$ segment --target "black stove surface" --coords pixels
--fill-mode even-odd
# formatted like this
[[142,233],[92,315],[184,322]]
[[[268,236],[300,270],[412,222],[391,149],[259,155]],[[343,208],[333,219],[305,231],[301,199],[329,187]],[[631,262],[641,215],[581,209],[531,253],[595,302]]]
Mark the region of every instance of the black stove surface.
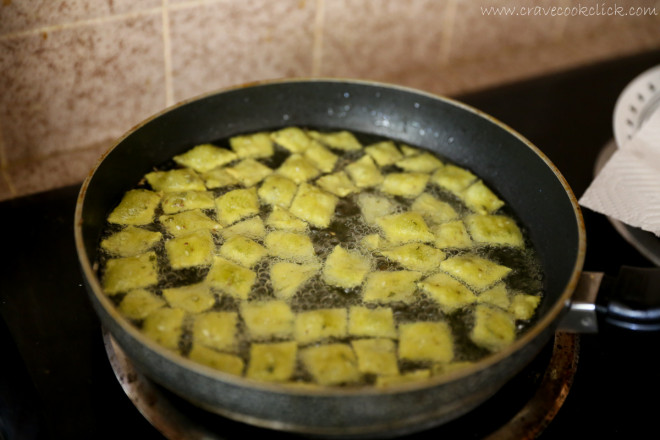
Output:
[[[72,186],[0,203],[0,216],[3,236],[0,290],[0,439],[84,439],[127,438],[162,439],[161,435],[134,407],[115,378],[104,348],[100,326],[88,301],[78,266],[73,239],[73,215],[79,187]],[[463,101],[493,115],[525,136],[554,162],[579,198],[591,181],[594,163],[599,152],[612,137],[612,113],[616,99],[625,86],[641,72],[660,63],[660,50],[458,97]],[[580,340],[580,357],[573,385],[564,404],[540,437],[550,439],[582,436],[612,438],[646,438],[657,433],[656,417],[660,410],[660,364],[656,352],[660,342],[659,334],[638,334],[605,328],[599,335],[581,335]],[[652,267],[651,263],[623,239],[603,216],[584,210],[588,242],[585,269],[615,275],[621,265]],[[458,438],[476,438],[467,431],[450,434]],[[438,432],[431,431],[419,438],[433,437]]]

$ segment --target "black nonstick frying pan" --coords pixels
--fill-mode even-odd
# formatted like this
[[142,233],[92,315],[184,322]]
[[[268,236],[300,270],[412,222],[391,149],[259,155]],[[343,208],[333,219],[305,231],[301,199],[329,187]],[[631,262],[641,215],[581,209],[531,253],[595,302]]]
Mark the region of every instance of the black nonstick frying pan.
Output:
[[[138,369],[148,377],[199,406],[235,419],[268,427],[312,434],[361,436],[402,434],[447,422],[467,412],[486,400],[527,364],[549,340],[569,303],[580,277],[586,246],[585,231],[577,201],[565,180],[543,153],[514,131],[490,117],[461,103],[416,90],[369,82],[312,79],[260,83],[222,91],[185,102],[154,117],[133,129],[103,156],[82,187],[75,217],[76,245],[91,301],[101,320]],[[417,383],[404,384],[386,389],[305,389],[279,384],[266,384],[212,370],[176,355],[148,339],[118,313],[102,291],[95,267],[99,238],[109,211],[152,168],[195,145],[240,134],[274,129],[286,126],[308,127],[323,130],[345,130],[376,135],[431,150],[474,172],[506,200],[526,229],[540,259],[544,276],[544,295],[535,324],[511,346],[464,369]]]

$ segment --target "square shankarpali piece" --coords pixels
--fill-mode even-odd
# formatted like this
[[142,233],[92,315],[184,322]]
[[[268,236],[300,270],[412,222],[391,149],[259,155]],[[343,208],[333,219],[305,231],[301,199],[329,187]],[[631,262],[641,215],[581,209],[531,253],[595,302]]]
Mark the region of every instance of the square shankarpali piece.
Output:
[[207,188],[210,189],[223,188],[231,186],[238,185],[238,181],[232,174],[228,172],[226,167],[217,167],[207,172],[203,173],[201,176]]
[[138,255],[147,251],[154,247],[161,239],[163,235],[159,232],[151,231],[130,225],[120,231],[115,233],[101,241],[101,246],[104,250],[113,255],[123,257]]
[[205,313],[195,316],[192,328],[192,335],[194,344],[211,348],[222,351],[234,352],[238,346],[238,338],[237,334],[238,316],[237,312],[223,311],[210,311]]
[[301,184],[317,177],[321,174],[321,171],[309,160],[301,154],[293,154],[288,157],[276,171],[278,175],[284,176],[297,184]]
[[390,260],[395,262],[407,269],[417,271],[424,273],[437,270],[439,263],[447,257],[444,252],[431,246],[421,243],[408,243],[403,245],[382,250],[379,252]]
[[263,182],[258,191],[258,195],[261,201],[266,204],[279,207],[288,208],[298,189],[298,185],[292,180],[284,176],[274,174],[267,177]]
[[225,241],[225,242],[220,248],[219,254],[228,259],[240,264],[245,267],[250,268],[258,263],[262,258],[266,256],[268,252],[263,246],[251,239],[238,235],[234,235]]
[[373,309],[362,306],[353,306],[349,308],[349,318],[348,331],[350,335],[364,337],[372,337],[393,338],[397,338],[397,333],[392,309],[388,307],[378,307]]
[[300,356],[303,364],[316,382],[322,385],[333,385],[348,384],[356,382],[362,378],[357,366],[357,360],[355,354],[350,346],[346,344],[335,343],[331,344],[310,347],[301,350]]
[[261,240],[265,237],[266,233],[265,227],[263,222],[259,216],[254,216],[236,223],[229,227],[225,228],[220,231],[220,235],[226,240],[237,235],[253,239],[257,239]]
[[470,334],[471,340],[477,345],[485,348],[491,351],[496,352],[509,345],[515,340],[516,334],[515,319],[510,313],[501,309],[484,304],[480,304],[476,306],[474,314],[474,324]]
[[396,146],[392,141],[382,141],[365,147],[365,151],[374,161],[379,167],[384,167],[393,164],[402,158],[403,156]]
[[307,149],[303,152],[304,157],[318,169],[324,173],[332,172],[339,157],[316,140],[312,140]]
[[274,206],[265,223],[272,228],[282,230],[301,232],[305,232],[308,227],[307,223],[293,215],[287,210],[278,206]]
[[477,297],[473,292],[460,282],[445,273],[440,272],[430,276],[418,283],[418,286],[433,299],[435,300],[446,313],[450,313],[456,310],[464,307],[477,301]]
[[419,196],[425,189],[430,175],[422,173],[406,172],[404,173],[390,173],[385,176],[384,180],[380,186],[381,191],[391,195],[411,198]]
[[424,153],[408,156],[396,161],[395,165],[400,168],[408,172],[431,173],[435,171],[443,166],[443,162],[434,155],[425,151]]
[[368,303],[410,302],[414,300],[416,288],[416,282],[421,276],[420,272],[404,270],[398,271],[376,271],[369,274],[363,289],[363,300]]
[[289,209],[291,213],[318,228],[327,228],[334,217],[335,209],[338,201],[337,197],[322,190],[312,184],[303,183],[300,186],[293,200]]
[[273,173],[272,169],[258,161],[254,159],[249,158],[241,161],[232,167],[227,168],[227,172],[231,175],[244,187],[250,187],[260,182],[268,176]]
[[241,375],[244,369],[244,361],[238,356],[226,353],[221,353],[205,346],[198,345],[194,344],[189,352],[188,356],[191,360],[223,372],[235,375]]
[[128,225],[146,225],[153,222],[155,211],[161,199],[161,196],[152,191],[141,189],[137,189],[127,191],[119,204],[110,214],[108,218],[108,222],[117,224]]
[[400,338],[399,341],[399,358],[403,360],[440,362],[447,363],[452,361],[454,357],[454,344],[453,337],[450,326],[445,322],[440,321],[438,322],[422,322],[404,323],[399,325]]
[[211,233],[207,230],[199,230],[175,237],[165,242],[165,248],[170,265],[174,269],[179,269],[197,266],[205,266],[211,264],[215,247]]
[[511,302],[508,290],[504,282],[500,282],[489,288],[483,291],[478,295],[477,300],[480,303],[484,303],[496,306],[505,310],[507,310]]
[[440,263],[440,268],[454,277],[462,281],[476,290],[480,291],[500,281],[511,272],[511,268],[496,263],[492,261],[473,254],[465,254],[449,258]]
[[307,235],[295,232],[285,231],[272,231],[265,237],[265,244],[270,255],[286,260],[301,262],[316,262],[316,254],[311,240]]
[[215,305],[215,297],[210,291],[210,287],[204,283],[198,283],[192,285],[163,289],[162,293],[165,298],[172,308],[178,308],[190,313],[195,314],[200,313],[209,309]]
[[472,247],[474,244],[462,220],[455,220],[439,224],[432,227],[432,231],[435,237],[434,246],[440,249],[463,249]]
[[159,217],[159,221],[168,233],[176,237],[196,231],[208,231],[215,232],[222,229],[221,225],[209,217],[200,209],[191,210],[169,215],[164,215]]
[[216,256],[206,278],[209,284],[213,287],[219,289],[233,297],[239,299],[246,300],[256,279],[256,273],[253,271],[219,256]]
[[323,272],[323,279],[327,284],[338,287],[347,288],[355,287],[360,285],[371,268],[371,259],[356,251],[349,251],[337,244],[326,260]]
[[184,168],[167,171],[155,171],[144,175],[147,181],[155,191],[170,192],[195,191],[205,191],[206,188],[202,179],[195,171],[189,168]]
[[367,188],[377,186],[383,182],[384,178],[378,167],[369,155],[364,155],[364,156],[348,165],[344,168],[346,172],[357,187],[362,188]]
[[356,151],[362,149],[362,145],[356,137],[350,131],[341,131],[325,133],[314,131],[309,131],[308,134],[311,138],[315,139],[328,146],[334,149],[344,151]]
[[274,382],[284,382],[289,380],[293,375],[296,365],[298,348],[296,342],[290,341],[285,342],[267,343],[253,343],[250,348],[250,358],[246,375],[248,378],[265,381]]
[[157,284],[158,280],[158,273],[157,258],[155,252],[150,251],[143,254],[134,256],[111,259],[107,261],[103,275],[103,289],[106,294],[112,295],[138,288],[142,288]]
[[142,324],[142,332],[148,337],[160,345],[172,350],[178,351],[180,339],[183,333],[183,323],[186,314],[184,310],[165,307],[158,309],[147,315]]
[[290,307],[285,301],[277,300],[270,301],[243,302],[240,306],[240,312],[251,340],[256,340],[274,338],[287,338],[293,335],[295,316]]
[[351,343],[357,358],[359,371],[366,374],[391,375],[395,375],[399,374],[398,362],[396,352],[396,345],[391,339],[365,339],[353,340]]
[[368,225],[375,225],[377,219],[392,213],[396,210],[398,205],[391,199],[381,195],[370,193],[360,193],[357,197],[357,203],[360,208],[363,218]]
[[344,171],[340,171],[332,174],[325,175],[316,180],[316,185],[328,192],[340,197],[345,197],[359,190],[352,182]]
[[291,262],[281,261],[272,264],[270,268],[270,278],[275,296],[280,299],[288,299],[295,295],[302,286],[308,281],[318,272],[320,268],[319,264],[315,263],[300,264]]
[[274,147],[269,133],[265,132],[256,133],[245,135],[235,136],[229,139],[229,143],[232,149],[240,159],[251,158],[255,159],[262,158],[270,158],[274,153]]
[[382,217],[376,219],[376,224],[380,227],[388,241],[394,244],[400,244],[412,242],[433,242],[435,237],[428,227],[421,214],[414,212],[405,212],[403,213],[392,214]]
[[480,214],[488,214],[493,213],[506,204],[482,181],[480,180],[471,185],[460,193],[460,197],[471,210]]
[[447,164],[434,172],[431,178],[431,182],[448,191],[456,195],[458,195],[466,188],[478,178],[475,175],[466,169],[451,164]]
[[271,138],[274,142],[283,147],[292,153],[302,153],[307,149],[311,140],[307,133],[298,127],[287,127],[271,133]]
[[440,200],[426,192],[419,195],[414,201],[411,206],[411,211],[420,213],[430,226],[448,221],[459,219],[459,216],[455,209],[448,203]]
[[296,317],[294,334],[296,341],[301,344],[306,344],[330,338],[344,338],[347,334],[347,310],[344,308],[335,308],[331,309],[321,309],[302,312],[298,313]]
[[170,214],[195,209],[215,209],[214,197],[213,193],[208,191],[186,191],[184,192],[173,192],[164,194],[161,203],[161,207],[164,214]]
[[518,320],[528,320],[532,318],[541,300],[541,296],[526,294],[521,292],[517,292],[512,295],[510,304],[507,310]]
[[244,218],[259,214],[259,202],[256,187],[246,189],[238,189],[230,191],[216,198],[216,204],[218,219],[223,226],[228,226]]
[[166,305],[167,304],[165,300],[153,293],[145,289],[135,289],[128,292],[124,297],[119,305],[119,310],[121,314],[130,319],[135,320],[140,320],[145,318],[150,313]]
[[203,173],[209,171],[214,168],[224,165],[234,160],[238,157],[235,153],[224,148],[221,148],[211,144],[200,144],[180,155],[174,156],[174,161],[178,164],[192,169],[198,172]]
[[513,219],[507,216],[499,215],[487,215],[473,214],[466,217],[464,221],[470,234],[475,242],[482,244],[495,245],[501,245],[517,247],[524,247],[524,241],[522,233]]

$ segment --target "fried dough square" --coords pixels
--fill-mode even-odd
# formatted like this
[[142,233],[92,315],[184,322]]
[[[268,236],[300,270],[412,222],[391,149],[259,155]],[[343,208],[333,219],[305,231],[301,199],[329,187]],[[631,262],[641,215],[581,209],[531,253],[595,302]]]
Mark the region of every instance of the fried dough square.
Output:
[[246,377],[253,379],[272,382],[281,382],[288,381],[292,376],[295,370],[297,359],[297,346],[296,342],[290,341],[289,342],[267,343],[255,343],[250,346],[250,359],[246,373]]
[[379,252],[390,260],[395,262],[407,269],[424,273],[436,270],[440,262],[446,258],[445,253],[440,250],[422,243],[410,243],[402,245]]
[[260,132],[251,134],[236,136],[230,138],[229,143],[232,149],[240,159],[251,158],[255,159],[262,158],[270,158],[274,153],[274,147],[269,133],[265,132]]
[[179,342],[183,332],[183,323],[185,316],[185,311],[180,309],[164,308],[159,308],[145,317],[142,327],[142,332],[148,337],[160,345],[172,350],[178,350]]
[[154,246],[161,240],[162,236],[161,232],[156,232],[129,225],[124,229],[115,233],[101,241],[101,247],[110,254],[122,257],[133,256],[146,252]]
[[504,282],[501,282],[496,284],[492,287],[482,292],[478,295],[477,300],[480,303],[485,303],[499,307],[505,310],[508,309],[511,302],[508,291]]
[[323,133],[315,131],[308,131],[309,136],[336,150],[347,151],[356,151],[362,149],[362,145],[352,133],[348,131],[342,131],[326,133]]
[[307,235],[288,231],[273,231],[268,233],[265,239],[265,243],[270,255],[284,259],[299,262],[308,262],[316,260],[316,254],[311,240]]
[[265,226],[262,220],[259,216],[254,216],[236,223],[229,227],[225,228],[220,231],[221,236],[226,240],[237,235],[253,239],[263,239],[266,234]]
[[373,309],[361,306],[351,306],[349,310],[348,333],[353,336],[370,337],[397,338],[397,333],[392,309],[387,307],[380,307]]
[[256,160],[251,158],[248,158],[241,161],[232,167],[226,168],[227,172],[235,178],[239,183],[245,187],[250,187],[260,182],[268,176],[273,173],[273,170],[267,166]]
[[317,141],[313,139],[309,144],[308,148],[304,152],[304,157],[318,169],[324,173],[329,173],[333,170],[338,159],[338,156],[333,153]]
[[409,198],[417,197],[423,192],[429,179],[429,175],[422,173],[405,172],[403,173],[390,173],[385,176],[384,180],[380,186],[380,190],[388,194]]
[[360,193],[357,197],[357,203],[360,208],[363,218],[368,225],[374,225],[377,219],[392,213],[396,210],[397,204],[388,198],[380,195],[368,193]]
[[371,268],[371,260],[365,256],[356,251],[348,251],[338,244],[327,257],[323,271],[323,278],[326,283],[330,285],[345,288],[352,288],[360,285]]
[[153,222],[155,211],[161,199],[159,195],[152,191],[141,189],[137,189],[127,191],[119,204],[110,214],[108,218],[108,222],[117,224],[128,225],[145,225]]
[[340,197],[345,197],[353,193],[358,191],[358,189],[352,182],[344,171],[340,171],[333,174],[330,174],[323,176],[316,180],[316,185],[328,192]]
[[424,153],[406,157],[395,162],[396,166],[406,171],[424,173],[430,174],[443,166],[443,162],[434,155],[425,151]]
[[476,305],[474,316],[474,325],[471,331],[470,336],[471,340],[477,345],[489,350],[495,352],[511,344],[515,339],[516,334],[515,321],[514,317],[508,312],[498,308],[489,306],[484,304]]
[[273,264],[270,269],[270,278],[273,288],[275,296],[280,299],[288,299],[295,295],[299,289],[319,271],[320,266],[316,263],[300,264],[282,261]]
[[278,300],[271,301],[243,302],[240,306],[240,312],[251,340],[266,339],[273,337],[284,338],[290,337],[293,333],[295,316],[286,302]]
[[162,293],[165,298],[172,308],[176,308],[181,309],[187,312],[195,314],[200,313],[209,309],[215,304],[215,297],[211,294],[209,285],[202,283],[198,283],[192,285],[163,289]]
[[220,224],[210,218],[200,209],[193,209],[193,210],[181,212],[176,214],[159,216],[159,221],[168,233],[176,237],[187,234],[191,232],[204,230],[213,232],[218,231],[222,228]]
[[483,244],[498,245],[505,245],[517,247],[524,247],[524,241],[522,233],[512,218],[501,215],[486,215],[475,214],[466,216],[464,221],[470,234],[475,242]]
[[190,233],[178,236],[165,242],[165,248],[170,264],[173,269],[179,269],[196,266],[203,266],[211,264],[215,246],[211,233],[206,230],[199,230]]
[[134,289],[127,293],[119,304],[119,310],[121,314],[130,319],[137,320],[143,319],[152,312],[166,305],[166,301],[153,293],[145,289]]
[[359,340],[353,340],[351,344],[355,352],[357,358],[359,371],[366,374],[391,375],[395,375],[399,374],[398,362],[396,352],[396,345],[391,339],[361,339]]
[[532,318],[541,300],[541,297],[537,295],[532,295],[521,293],[516,293],[512,296],[508,311],[518,320],[528,320]]
[[357,382],[361,376],[357,366],[357,359],[350,345],[337,343],[311,347],[301,350],[300,357],[306,369],[312,376],[316,382],[322,385],[336,385]]
[[331,309],[323,309],[307,311],[298,313],[296,317],[294,333],[296,341],[301,344],[307,344],[329,338],[341,338],[347,336],[347,311],[343,308],[335,308]]
[[403,156],[396,146],[392,141],[382,141],[365,147],[365,151],[374,161],[379,167],[384,167],[393,164],[402,158]]
[[440,263],[440,268],[454,277],[464,282],[478,291],[482,290],[501,280],[510,273],[512,269],[489,260],[478,256],[465,254],[447,259]]
[[478,178],[475,175],[466,169],[450,164],[448,164],[435,171],[431,178],[431,182],[457,195]]
[[459,215],[449,203],[440,200],[428,193],[421,193],[414,201],[411,206],[411,211],[420,213],[430,225],[442,223],[444,222],[458,219]]
[[449,325],[444,322],[416,322],[412,323],[404,323],[399,326],[400,335],[399,344],[399,358],[405,360],[418,361],[451,362],[454,356],[454,346],[453,337]]
[[379,169],[369,155],[363,155],[361,158],[346,166],[345,170],[356,186],[360,188],[365,188],[377,186],[383,182],[384,178]]
[[219,289],[233,297],[239,299],[246,300],[253,285],[256,279],[256,273],[251,270],[218,256],[216,256],[206,278],[211,286]]
[[258,243],[248,238],[239,235],[235,235],[226,240],[224,244],[220,248],[219,255],[240,264],[245,267],[250,268],[259,262],[264,257],[268,254],[267,250]]
[[201,364],[208,366],[217,370],[235,375],[241,375],[244,369],[244,363],[242,359],[235,355],[225,353],[221,353],[207,347],[198,345],[193,345],[188,355],[190,359]]
[[464,307],[477,301],[477,296],[469,289],[464,285],[455,279],[444,273],[440,272],[430,276],[418,283],[418,286],[433,299],[435,300],[446,313],[451,313],[456,310]]
[[228,172],[227,168],[223,167],[218,167],[202,174],[201,176],[207,188],[210,189],[222,188],[230,186],[238,185],[238,181],[232,174]]
[[437,225],[432,228],[435,237],[434,246],[441,249],[460,249],[469,248],[473,246],[472,240],[462,220],[456,220]]
[[307,223],[296,217],[287,210],[278,206],[274,206],[265,223],[272,228],[282,230],[301,232],[306,231],[308,227]]
[[214,168],[221,166],[233,161],[237,158],[236,154],[224,148],[221,148],[211,144],[202,144],[194,147],[181,155],[174,156],[173,160],[178,164],[192,169],[198,172],[203,173],[209,171]]
[[270,134],[272,140],[292,153],[302,153],[308,148],[311,138],[301,129],[297,127],[287,127]]
[[471,210],[481,214],[489,214],[495,212],[505,204],[483,181],[479,180],[461,192],[460,197]]
[[405,213],[392,214],[382,217],[376,219],[376,223],[382,230],[387,240],[394,244],[401,244],[411,242],[433,242],[435,237],[428,228],[421,214],[413,212],[403,212]]
[[221,311],[211,311],[195,316],[192,328],[193,344],[212,348],[217,350],[233,352],[237,349],[238,341],[237,335],[238,315],[236,312]]
[[304,156],[300,154],[292,154],[284,161],[276,171],[278,174],[287,178],[298,184],[306,182],[319,176],[321,172],[313,163]]
[[109,259],[106,264],[105,271],[103,275],[103,289],[106,294],[113,295],[122,292],[126,292],[138,288],[142,288],[157,284],[158,280],[158,275],[157,258],[155,252],[151,251],[135,256]]
[[238,189],[230,191],[216,198],[216,204],[218,219],[223,226],[228,226],[242,219],[259,213],[259,204],[256,187],[245,189]]
[[384,303],[397,302],[409,302],[413,300],[416,287],[415,283],[421,276],[421,272],[402,270],[400,271],[376,271],[371,273],[367,276],[366,283],[363,290],[363,301],[368,302]]
[[296,216],[319,228],[327,228],[334,216],[335,208],[338,201],[337,197],[324,191],[313,185],[305,183],[300,185],[290,207],[290,212]]
[[147,181],[155,191],[170,192],[195,191],[205,191],[206,188],[202,179],[195,171],[189,168],[183,168],[166,171],[157,171],[151,172],[145,175]]
[[258,195],[262,202],[269,205],[287,208],[290,206],[292,200],[298,189],[298,187],[296,183],[290,179],[281,175],[273,174],[265,179],[258,191]]
[[186,191],[184,192],[173,192],[164,194],[161,203],[161,207],[164,214],[171,214],[194,209],[215,209],[214,196],[212,192],[204,191]]

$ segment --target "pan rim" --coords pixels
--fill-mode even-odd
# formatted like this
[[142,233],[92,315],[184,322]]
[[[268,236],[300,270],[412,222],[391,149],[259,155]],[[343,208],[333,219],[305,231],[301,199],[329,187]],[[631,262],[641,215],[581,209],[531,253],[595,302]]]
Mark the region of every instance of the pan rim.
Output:
[[[586,254],[586,230],[581,210],[576,197],[566,180],[559,170],[542,151],[514,129],[485,112],[455,99],[410,87],[383,82],[348,78],[297,77],[258,81],[222,88],[181,101],[158,112],[137,124],[125,133],[103,153],[82,184],[78,197],[74,217],[74,237],[78,259],[85,277],[95,296],[103,308],[128,335],[167,361],[208,379],[217,380],[233,385],[267,392],[311,396],[339,397],[357,395],[361,396],[406,393],[433,387],[473,375],[496,365],[521,350],[542,333],[556,323],[569,304],[580,277]],[[83,221],[82,216],[87,189],[105,158],[127,138],[144,126],[163,115],[197,101],[213,96],[238,91],[243,89],[295,83],[332,83],[367,86],[400,91],[448,103],[489,121],[515,137],[537,155],[554,174],[566,192],[572,207],[578,233],[577,253],[570,277],[561,294],[547,312],[511,345],[464,368],[424,380],[378,388],[373,386],[347,387],[302,386],[283,383],[271,383],[225,373],[195,362],[161,346],[144,335],[125,318],[121,316],[102,289],[85,248],[82,229]]]

